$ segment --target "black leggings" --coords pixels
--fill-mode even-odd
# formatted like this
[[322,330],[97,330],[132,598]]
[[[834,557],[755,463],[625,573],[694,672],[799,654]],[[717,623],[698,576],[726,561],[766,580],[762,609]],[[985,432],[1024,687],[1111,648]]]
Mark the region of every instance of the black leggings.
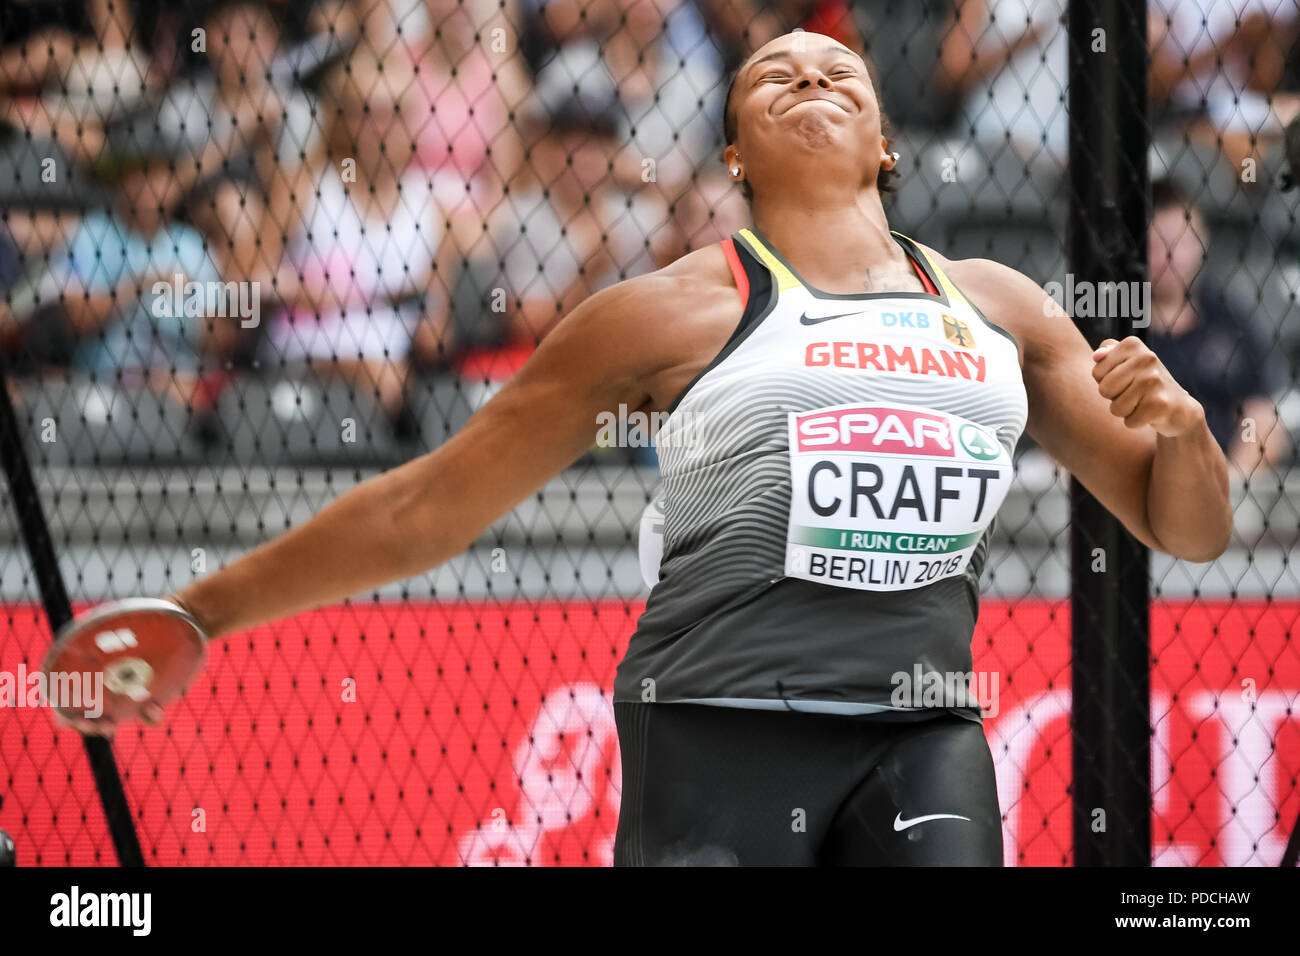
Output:
[[918,722],[894,722],[792,711],[766,711],[692,704],[616,702],[614,706],[623,764],[622,800],[614,851],[614,865],[897,865],[1002,866],[1003,850],[1001,820],[990,752],[981,725],[948,713]]

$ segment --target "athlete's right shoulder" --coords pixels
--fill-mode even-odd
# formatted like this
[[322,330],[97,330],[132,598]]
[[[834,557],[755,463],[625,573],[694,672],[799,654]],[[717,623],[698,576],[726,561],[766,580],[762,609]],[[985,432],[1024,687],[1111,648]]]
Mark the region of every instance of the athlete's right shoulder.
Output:
[[[617,322],[631,332],[652,330],[659,336],[676,326],[689,327],[721,310],[727,312],[740,309],[736,284],[725,254],[717,242],[682,256],[671,263],[654,271],[623,280],[594,294],[570,314],[575,318],[583,312],[585,321]],[[642,321],[648,321],[648,328],[641,325]]]
[[689,280],[733,286],[732,273],[721,243],[712,242],[702,247],[685,254],[657,272],[664,274],[683,277]]
[[718,242],[706,246],[683,255],[669,264],[649,273],[627,279],[604,291],[619,291],[622,297],[644,300],[648,306],[660,311],[672,301],[680,300],[684,303],[695,302],[691,312],[697,311],[704,302],[700,300],[736,288],[726,256]]
[[626,279],[597,292],[571,311],[542,342],[538,353],[563,350],[591,365],[589,371],[641,381],[654,402],[669,403],[695,372],[715,356],[741,319],[744,307],[726,258],[718,243],[687,254],[657,271]]

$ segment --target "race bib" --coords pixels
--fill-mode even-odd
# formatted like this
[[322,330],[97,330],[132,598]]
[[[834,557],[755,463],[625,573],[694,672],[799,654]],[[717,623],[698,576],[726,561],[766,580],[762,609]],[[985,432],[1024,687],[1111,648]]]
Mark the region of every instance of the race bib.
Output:
[[788,576],[840,587],[880,591],[909,590],[964,573],[973,551],[1001,505],[1012,480],[1011,459],[992,431],[961,417],[921,407],[894,404],[837,406],[788,415],[792,489],[785,572]]

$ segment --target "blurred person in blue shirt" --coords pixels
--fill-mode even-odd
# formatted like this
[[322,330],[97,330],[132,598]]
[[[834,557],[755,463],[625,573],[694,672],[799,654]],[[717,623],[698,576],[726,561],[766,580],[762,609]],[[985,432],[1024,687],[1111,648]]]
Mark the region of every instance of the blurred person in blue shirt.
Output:
[[1148,343],[1175,379],[1204,407],[1209,427],[1231,462],[1247,476],[1257,467],[1279,463],[1289,451],[1289,439],[1278,420],[1276,400],[1287,387],[1287,373],[1275,352],[1269,349],[1253,325],[1251,316],[1222,287],[1203,273],[1209,234],[1203,217],[1187,193],[1172,179],[1153,182],[1153,211],[1149,234],[1152,294]]
[[[186,283],[197,282],[204,291],[221,285],[221,276],[199,231],[173,218],[173,211],[182,198],[182,188],[166,156],[144,154],[118,159],[110,174],[116,183],[112,207],[89,211],[70,231],[62,246],[20,280],[10,293],[10,314],[23,328],[23,338],[45,343],[45,365],[64,365],[102,381],[151,384],[174,390],[186,402],[200,373],[209,295],[185,297]],[[33,322],[57,324],[57,329],[31,327]]]

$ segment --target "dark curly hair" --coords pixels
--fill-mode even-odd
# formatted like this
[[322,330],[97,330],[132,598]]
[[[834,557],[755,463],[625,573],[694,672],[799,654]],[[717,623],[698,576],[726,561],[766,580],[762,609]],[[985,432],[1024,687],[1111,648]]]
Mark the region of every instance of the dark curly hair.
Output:
[[[747,63],[743,63],[731,76],[723,106],[723,127],[726,146],[735,143],[738,133],[738,122],[736,114],[732,107],[732,100],[739,74],[746,69]],[[878,173],[877,188],[882,196],[892,195],[896,190],[901,176],[896,169],[888,169],[881,167]],[[882,135],[888,139],[894,135],[892,124],[882,108],[880,114]],[[870,79],[875,89],[879,89],[879,85],[873,64],[863,57]],[[753,192],[748,181],[742,180],[740,184],[745,200],[752,200]]]

